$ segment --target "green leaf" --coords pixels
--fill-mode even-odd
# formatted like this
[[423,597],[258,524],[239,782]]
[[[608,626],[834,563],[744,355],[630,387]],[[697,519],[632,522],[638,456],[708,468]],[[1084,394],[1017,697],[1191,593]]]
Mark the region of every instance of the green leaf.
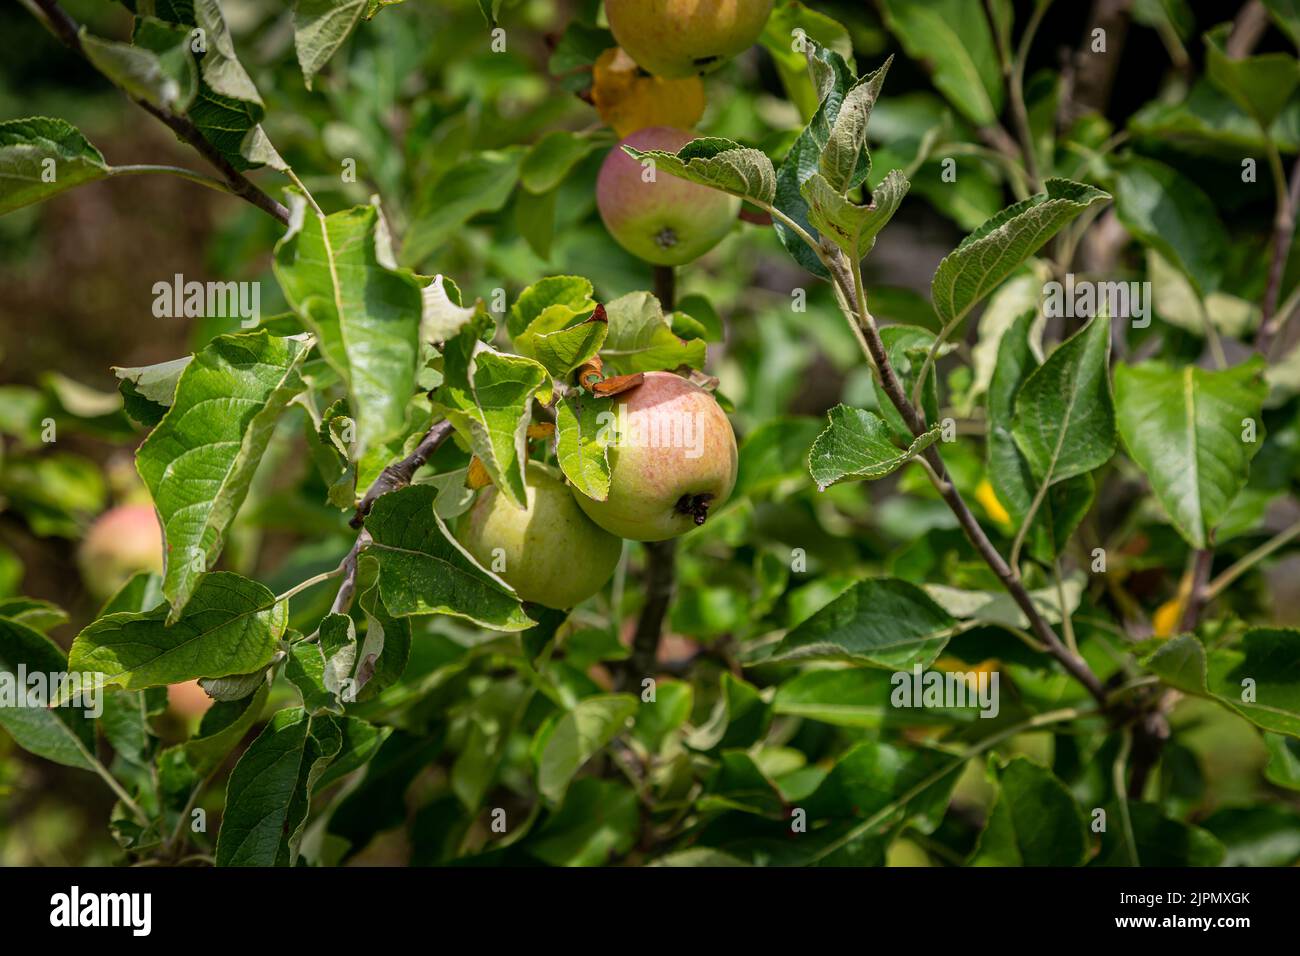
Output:
[[250,729],[260,720],[270,695],[270,684],[265,679],[254,694],[235,701],[218,701],[204,714],[197,732],[189,740],[170,749],[178,751],[197,780],[202,780],[218,768],[225,759],[241,742]]
[[[257,89],[236,55],[232,36],[223,16],[218,0],[195,0],[191,2],[156,3],[154,12],[174,28],[184,28],[189,51],[189,36],[194,28],[201,29],[207,48],[199,60],[199,79],[197,94],[189,105],[188,115],[210,143],[238,170],[243,171],[267,164],[281,170],[287,168],[260,125],[265,109]],[[145,38],[138,28],[137,42]]]
[[891,170],[872,193],[872,201],[867,205],[857,205],[835,191],[819,173],[814,173],[801,187],[809,207],[808,220],[823,236],[830,239],[853,261],[858,261],[868,254],[874,246],[877,235],[888,223],[900,205],[910,185],[899,170]]
[[[1040,365],[1029,344],[1029,331],[1037,311],[1031,311],[1020,316],[1003,335],[999,343],[994,370],[987,397],[988,424],[987,457],[989,479],[998,500],[1005,508],[1015,529],[1019,528],[1029,514],[1038,487],[1028,463],[1017,446],[1013,434],[1015,396],[1029,377]],[[1044,497],[1026,538],[1031,555],[1049,560],[1059,554],[1089,509],[1094,495],[1094,483],[1089,475],[1080,475],[1055,484]]]
[[80,184],[97,180],[109,175],[109,168],[100,152],[74,127],[62,120],[41,117],[0,121],[0,215],[50,197]]
[[137,572],[105,604],[99,611],[97,617],[103,617],[113,613],[150,611],[162,604],[165,599],[161,589],[162,581],[161,576],[154,572]]
[[313,78],[333,56],[362,18],[371,19],[380,8],[402,0],[296,0],[293,17],[295,49],[306,87],[311,90]]
[[1287,35],[1293,44],[1300,48],[1300,4],[1295,0],[1263,0],[1264,5],[1268,10],[1274,21]]
[[1046,190],[997,213],[964,239],[958,247],[941,261],[932,279],[931,294],[936,312],[945,327],[954,326],[981,300],[990,293],[1062,228],[1093,204],[1110,198],[1108,194],[1094,187],[1062,179],[1047,179]]
[[1253,628],[1245,633],[1238,644],[1218,648],[1208,653],[1204,645],[1193,635],[1183,635],[1169,640],[1145,661],[1146,666],[1170,685],[1187,693],[1214,700],[1265,730],[1300,738],[1300,630],[1279,628]]
[[608,495],[611,477],[608,455],[608,447],[613,437],[608,422],[603,416],[612,415],[613,399],[571,392],[556,406],[556,459],[566,478],[584,495],[598,501],[604,501]]
[[184,115],[194,101],[198,88],[198,72],[190,49],[191,39],[189,31],[150,17],[141,17],[136,22],[134,44],[102,39],[81,30],[81,46],[88,60],[115,85],[135,99],[141,100],[161,110]]
[[[396,617],[389,612],[382,599],[381,592],[367,572],[361,577],[362,589],[357,603],[363,613],[366,626],[365,634],[358,651],[356,665],[350,684],[345,680],[342,685],[342,700],[347,703],[352,697],[363,702],[400,680],[410,659],[411,637],[411,622],[408,618]],[[366,571],[377,570],[377,566],[368,561]]]
[[525,190],[538,195],[549,193],[561,184],[578,163],[597,147],[598,142],[590,137],[564,130],[555,130],[548,133],[532,146],[522,161],[520,169],[520,181]]
[[[819,158],[819,172],[810,178],[819,178],[830,193],[842,197],[862,181],[862,168],[870,169],[870,157],[867,151],[867,127],[891,60],[875,72],[859,79],[846,92]],[[898,195],[898,201],[906,190],[904,186]],[[807,188],[807,181],[801,187]]]
[[593,313],[597,304],[592,297],[593,289],[590,280],[580,276],[558,275],[545,277],[524,289],[512,305],[506,320],[507,331],[512,340],[519,338],[531,327],[548,330],[561,329],[575,324]]
[[789,99],[798,106],[802,117],[806,121],[814,115],[819,105],[819,97],[809,78],[807,58],[804,53],[794,48],[795,31],[799,30],[816,45],[830,48],[845,60],[849,68],[853,68],[853,44],[847,28],[836,20],[795,0],[777,5],[769,18],[759,41],[772,57]]
[[558,187],[549,192],[536,194],[524,189],[516,193],[514,204],[514,217],[516,229],[524,238],[534,253],[542,260],[549,260],[555,236],[556,208],[560,191]]
[[335,722],[342,731],[342,743],[338,754],[317,781],[316,787],[321,790],[351,774],[368,764],[393,732],[393,727],[379,727],[353,717],[335,718]]
[[1229,867],[1249,866],[1284,867],[1293,866],[1300,858],[1300,816],[1293,810],[1276,806],[1223,807],[1201,821],[1201,826],[1224,844],[1226,852],[1221,865]]
[[270,664],[287,624],[287,605],[276,603],[274,594],[262,585],[229,572],[214,572],[202,576],[183,612],[173,620],[166,605],[144,612],[117,612],[92,622],[75,638],[69,656],[69,669],[89,674],[95,687],[114,686],[135,690],[204,678],[224,677],[254,672]]
[[1066,786],[1050,771],[1023,756],[1015,756],[1001,770],[991,761],[990,774],[995,784],[994,800],[970,862],[974,866],[1077,866],[1084,862],[1090,842],[1083,812]]
[[565,325],[559,324],[568,320],[564,318],[561,309],[553,307],[529,324],[527,329],[514,338],[515,349],[521,354],[539,361],[553,377],[562,379],[596,355],[607,338],[609,326],[605,315],[599,312],[585,319],[580,319]]
[[[1003,590],[991,591],[969,590],[938,584],[926,584],[922,587],[932,599],[954,617],[970,622],[1028,629],[1030,625],[1022,610],[1009,593]],[[1061,590],[1065,598],[1065,613],[1073,615],[1082,602],[1086,580],[1080,571],[1064,577],[1059,591],[1055,584],[1027,592],[1031,602],[1046,621],[1055,624],[1062,620]]]
[[811,417],[784,417],[768,420],[747,433],[740,447],[737,482],[734,495],[741,497],[772,489],[788,481],[807,482],[809,450],[817,438],[825,429],[822,423]]
[[119,692],[105,695],[99,724],[116,757],[140,769],[147,769],[150,765],[154,736],[148,720],[151,715],[165,711],[167,706],[167,692],[162,687],[142,692]]
[[683,365],[701,369],[706,356],[706,343],[699,339],[683,340],[677,336],[664,316],[658,299],[649,292],[632,292],[607,304],[608,333],[600,354],[608,374],[619,374],[674,369]]
[[[1153,804],[1130,801],[1128,805],[1138,862],[1144,867],[1172,867],[1219,866],[1223,860],[1225,848],[1212,834],[1202,828],[1168,818]],[[1102,848],[1089,866],[1126,866],[1133,865],[1118,806],[1105,807],[1108,824],[1102,835]]]
[[917,663],[928,667],[941,653],[958,622],[916,585],[898,579],[882,578],[860,581],[786,634],[774,650],[770,660],[827,659],[891,669],[906,669]]
[[463,718],[467,726],[465,741],[451,768],[450,787],[467,811],[476,812],[495,781],[524,709],[531,698],[531,689],[519,680],[494,681],[480,693],[473,695],[464,705]]
[[573,777],[583,765],[625,728],[625,724],[635,715],[638,705],[636,698],[626,694],[609,694],[586,698],[539,730],[535,752],[538,771],[537,782],[538,790],[543,797],[554,804],[562,801]]
[[1270,782],[1278,786],[1293,790],[1300,790],[1300,739],[1287,737],[1280,734],[1265,733],[1264,736],[1269,754],[1269,761],[1264,774]]
[[524,467],[527,459],[526,431],[530,420],[532,399],[536,396],[549,397],[549,377],[546,369],[537,361],[496,351],[482,342],[473,327],[467,327],[444,346],[443,382],[431,399],[436,411],[450,421],[481,461],[495,485],[509,501],[521,508],[525,505]]
[[770,709],[757,688],[745,681],[733,676],[730,672],[724,672],[720,682],[720,693],[709,718],[686,737],[687,746],[697,750],[712,751],[728,748],[746,748],[754,744],[767,732],[771,718]]
[[983,6],[959,0],[888,0],[883,5],[885,24],[898,38],[910,58],[929,65],[935,85],[969,122],[977,126],[988,126],[996,122],[1003,109],[1003,82],[995,44]]
[[21,597],[0,599],[0,617],[28,627],[41,633],[67,623],[69,614],[51,602],[41,599]]
[[636,793],[619,782],[588,778],[576,782],[565,795],[563,804],[525,843],[527,851],[544,862],[556,866],[600,866],[611,862],[611,858],[628,852],[634,844],[640,825],[640,808]]
[[1250,443],[1242,438],[1248,418],[1258,427],[1268,389],[1263,377],[1264,361],[1258,357],[1228,370],[1208,371],[1191,365],[1175,368],[1154,361],[1135,366],[1119,365],[1114,372],[1118,430],[1130,455],[1147,476],[1154,493],[1182,536],[1196,549],[1208,548],[1214,531],[1249,477],[1250,463],[1262,444],[1262,435]]
[[216,853],[216,866],[294,866],[298,861],[299,848],[315,784],[342,747],[342,733],[333,717],[309,717],[300,707],[278,711],[241,758],[230,776]]
[[419,196],[402,249],[404,261],[416,265],[426,259],[460,231],[469,220],[480,213],[497,211],[503,207],[513,191],[518,178],[523,152],[522,147],[499,151],[487,151],[470,156],[449,169],[439,178],[425,185]]
[[698,812],[734,811],[777,819],[783,815],[783,806],[780,794],[775,785],[747,752],[729,749],[719,754],[719,766],[706,783],[705,792],[696,802]]
[[815,439],[809,454],[809,470],[819,489],[824,490],[831,485],[850,480],[874,480],[890,474],[910,461],[939,438],[940,428],[936,426],[914,441],[904,450],[892,444],[890,427],[875,413],[849,407],[841,404],[828,411],[829,426]]
[[481,567],[460,547],[432,508],[437,491],[428,485],[418,485],[386,494],[377,500],[365,524],[373,539],[364,553],[379,562],[379,590],[388,612],[398,617],[440,613],[463,618],[493,630],[521,631],[536,623],[523,610],[507,584]]
[[1104,316],[1099,316],[1061,345],[1026,380],[1016,396],[1012,430],[1014,440],[1025,457],[1037,482],[1048,486],[1094,470],[1110,459],[1114,452],[1116,439],[1113,402],[1109,383],[1110,321]]
[[1117,170],[1115,179],[1116,213],[1124,228],[1140,242],[1153,248],[1184,275],[1201,295],[1217,291],[1225,264],[1229,258],[1229,240],[1213,202],[1196,184],[1168,166],[1150,159],[1134,157]]
[[221,551],[227,529],[246,497],[254,472],[270,440],[276,421],[303,384],[298,372],[307,350],[299,340],[274,338],[262,331],[218,337],[200,352],[181,374],[172,408],[136,452],[136,464],[160,516],[166,541],[164,592],[172,605],[171,620],[178,620],[203,572],[214,564]]
[[[88,701],[77,701],[75,705],[57,707],[20,705],[39,702],[26,696],[32,689],[29,679],[20,681],[20,667],[28,675],[55,675],[70,672],[67,660],[57,645],[34,629],[16,621],[0,618],[0,725],[20,747],[35,755],[63,765],[86,770],[93,770],[91,760],[95,746],[95,726],[93,718],[86,715]],[[51,703],[57,695],[57,688],[50,688],[44,703]]]
[[356,460],[400,431],[405,424],[407,405],[415,389],[424,298],[419,280],[393,263],[381,212],[376,205],[359,206],[323,217],[308,208],[303,196],[290,191],[291,223],[275,249],[274,272],[291,306],[318,337],[321,352],[349,387],[351,409],[357,424]]
[[[690,717],[694,699],[694,687],[685,681],[661,680],[656,683],[655,698],[651,700],[641,699],[633,734],[650,752],[658,752],[667,737],[683,725]],[[566,655],[572,657],[571,650],[566,646]]]
[[1151,284],[1150,302],[1158,304],[1156,313],[1161,320],[1201,338],[1207,336],[1207,324],[1226,336],[1242,340],[1260,323],[1261,311],[1258,305],[1246,299],[1221,291],[1210,292],[1203,297],[1181,271],[1167,261],[1154,248],[1148,248],[1146,258],[1148,279]]
[[[937,337],[929,330],[915,325],[889,325],[880,328],[880,338],[905,394],[909,396],[914,393],[916,380]],[[877,400],[878,412],[891,427],[896,442],[910,444],[915,437],[877,378],[873,377],[872,386]],[[922,398],[926,421],[939,422],[938,388],[936,376],[927,376]],[[941,357],[952,347],[942,344],[936,354]]]
[[[808,64],[816,83],[820,105],[807,125],[794,142],[776,174],[774,206],[807,230],[815,229],[809,221],[809,207],[802,191],[805,182],[820,171],[822,153],[828,142],[846,96],[856,84],[879,87],[889,63],[862,80],[856,79],[842,56],[827,47],[816,47],[808,58]],[[809,248],[797,234],[778,220],[774,225],[785,248],[798,263],[813,274],[823,277],[828,275],[815,250]],[[863,149],[850,183],[854,188],[866,179],[870,168],[870,157]]]
[[[883,671],[852,667],[836,667],[804,671],[783,683],[778,689],[772,704],[774,713],[804,718],[838,726],[876,728],[885,725],[899,711],[890,704],[891,685]],[[916,718],[922,718],[925,712],[917,712]]]
[[1206,59],[1206,72],[1210,80],[1227,94],[1265,129],[1270,127],[1300,84],[1300,65],[1292,54],[1277,52],[1231,59],[1224,49],[1233,25],[1225,23],[1205,33]]
[[837,820],[855,817],[873,817],[895,803],[901,803],[899,809],[881,821],[881,829],[905,817],[922,833],[932,832],[942,819],[959,775],[954,772],[941,775],[930,784],[909,797],[924,781],[946,768],[956,769],[954,756],[935,750],[912,750],[877,741],[863,741],[845,752],[805,804],[811,820]]
[[345,704],[355,697],[355,682],[352,676],[357,663],[358,650],[355,629],[351,618],[344,614],[331,613],[322,620],[317,641],[299,641],[292,646],[286,665],[285,676],[299,689],[305,710],[313,716],[325,713],[343,714]]
[[420,326],[420,339],[425,342],[439,344],[453,338],[465,327],[477,318],[481,310],[481,301],[470,307],[462,306],[459,291],[449,279],[439,274],[424,286],[422,292],[423,305]]
[[776,174],[770,159],[759,150],[744,147],[730,140],[714,137],[702,137],[691,141],[675,153],[657,150],[644,151],[628,146],[621,147],[626,153],[639,161],[652,160],[656,170],[762,205],[770,205],[775,198]]
[[114,373],[120,381],[131,383],[134,387],[136,394],[159,405],[170,408],[174,401],[176,391],[181,375],[193,359],[192,355],[148,366],[140,367],[111,367]]

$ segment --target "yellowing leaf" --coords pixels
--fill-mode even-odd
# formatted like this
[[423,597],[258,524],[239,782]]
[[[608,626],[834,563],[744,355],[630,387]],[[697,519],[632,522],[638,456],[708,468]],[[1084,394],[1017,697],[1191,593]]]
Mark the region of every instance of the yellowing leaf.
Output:
[[1183,613],[1183,602],[1181,594],[1163,603],[1153,614],[1153,633],[1155,637],[1167,638],[1176,633]]
[[975,498],[984,509],[989,518],[1001,525],[1011,527],[1011,517],[997,497],[991,484],[988,479],[982,479],[975,490]]
[[706,105],[702,81],[696,75],[680,79],[668,79],[643,73],[629,55],[617,46],[601,54],[593,68],[592,100],[602,118],[621,138],[640,129],[655,126],[669,126],[681,129],[691,129],[701,119]]

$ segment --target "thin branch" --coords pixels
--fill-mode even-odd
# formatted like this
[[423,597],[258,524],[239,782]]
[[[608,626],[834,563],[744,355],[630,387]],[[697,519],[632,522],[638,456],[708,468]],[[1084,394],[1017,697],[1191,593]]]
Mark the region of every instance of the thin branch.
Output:
[[1026,171],[1035,190],[1042,189],[1042,183],[1024,96],[1024,75],[1030,47],[1050,3],[1038,0],[1021,39],[1010,76],[1009,90],[1012,115],[1018,132]]
[[[230,193],[252,204],[286,225],[289,221],[289,210],[264,192],[233,166],[227,158],[210,142],[190,119],[154,105],[123,91],[127,96],[170,128],[177,137],[200,153],[220,174]],[[31,0],[40,10],[50,31],[70,49],[84,57],[85,53],[80,37],[80,28],[76,21],[53,0]]]
[[351,549],[331,576],[341,574],[343,578],[330,610],[334,614],[346,614],[351,606],[356,587],[360,552],[370,543],[371,538],[363,525],[376,500],[383,495],[409,485],[416,471],[424,465],[453,429],[451,423],[444,419],[432,424],[411,455],[385,467],[363,496],[350,523],[352,527],[361,529]]
[[1255,347],[1260,354],[1267,355],[1271,347],[1289,316],[1289,311],[1278,312],[1277,306],[1282,281],[1294,234],[1297,206],[1300,202],[1300,156],[1293,165],[1288,187],[1283,191],[1281,185],[1282,167],[1276,144],[1270,139],[1270,167],[1279,193],[1276,206],[1272,243],[1272,254],[1263,306],[1260,330],[1256,338]]
[[1130,866],[1140,866],[1128,804],[1128,795],[1130,791],[1126,790],[1124,782],[1125,769],[1132,747],[1132,732],[1126,728],[1122,733],[1120,749],[1112,766],[1112,783],[1119,809],[1123,834],[1130,858]]
[[663,623],[674,592],[675,576],[676,539],[645,543],[646,563],[644,587],[646,598],[634,634],[631,654],[621,676],[620,689],[634,688],[637,681],[653,674],[658,655]]
[[376,500],[383,495],[409,485],[415,472],[422,467],[453,430],[451,422],[441,419],[432,425],[414,451],[406,457],[384,468],[362,498],[350,523],[353,528],[360,528]]
[[[922,454],[932,470],[935,487],[954,514],[973,546],[997,576],[1030,623],[1032,632],[1072,676],[1081,683],[1103,707],[1106,703],[1106,694],[1101,682],[1082,658],[1065,646],[1034,604],[1019,578],[994,546],[949,477],[936,445],[931,444]],[[844,285],[845,295],[854,295],[857,315],[862,319],[862,330],[879,374],[881,386],[914,435],[919,436],[925,433],[925,421],[909,400],[890,362],[879,333],[866,308],[865,297],[860,297],[861,282],[848,274],[850,270],[841,253],[825,260],[837,282]],[[854,271],[860,271],[859,264],[853,264]]]
[[1194,555],[1192,577],[1186,605],[1180,623],[1180,630],[1185,631],[1193,631],[1199,622],[1200,613],[1206,602],[1206,588],[1213,562],[1213,549],[1197,549]]
[[341,563],[337,568],[318,574],[299,583],[276,597],[276,603],[287,601],[299,593],[327,580],[337,577],[345,571]]
[[199,172],[176,166],[151,164],[133,164],[129,165],[110,166],[108,172],[110,177],[156,173],[167,174],[183,178],[227,195],[232,195],[231,189],[226,182]]

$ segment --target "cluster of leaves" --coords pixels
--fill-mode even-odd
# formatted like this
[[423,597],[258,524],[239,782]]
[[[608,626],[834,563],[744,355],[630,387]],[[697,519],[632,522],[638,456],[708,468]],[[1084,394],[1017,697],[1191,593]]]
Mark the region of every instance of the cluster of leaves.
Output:
[[[405,158],[362,160],[388,205],[338,189],[292,188],[271,268],[286,309],[253,330],[213,336],[189,359],[118,371],[123,404],[94,405],[60,378],[13,392],[3,430],[26,444],[3,471],[3,491],[38,533],[74,536],[107,491],[73,500],[50,484],[59,456],[39,450],[41,422],[51,418],[119,442],[146,427],[135,461],[165,529],[166,572],[136,577],[77,635],[67,655],[45,634],[64,620],[55,607],[19,598],[0,603],[0,658],[8,669],[94,673],[108,694],[96,722],[74,708],[0,709],[0,725],[28,752],[110,780],[118,796],[113,835],[131,856],[179,860],[189,843],[220,865],[332,864],[366,852],[380,834],[404,826],[411,863],[870,864],[918,859],[988,865],[1293,863],[1299,854],[1300,631],[1258,624],[1261,580],[1250,554],[1296,497],[1298,385],[1284,360],[1247,357],[1262,277],[1233,247],[1213,202],[1176,165],[1120,142],[1097,113],[1058,129],[1059,87],[1046,80],[1015,90],[1011,5],[888,0],[883,20],[909,57],[932,64],[935,89],[892,111],[881,93],[890,62],[858,77],[844,27],[794,2],[778,7],[763,40],[801,124],[763,136],[728,118],[677,153],[636,154],[660,171],[736,195],[773,218],[775,238],[797,265],[835,290],[804,312],[740,326],[729,309],[722,392],[744,434],[735,500],[682,542],[670,629],[693,640],[640,694],[612,692],[608,676],[625,668],[624,623],[643,597],[621,583],[570,614],[525,604],[459,547],[447,527],[470,504],[473,469],[518,503],[529,457],[553,457],[573,486],[598,499],[609,489],[609,462],[597,420],[609,401],[578,386],[574,373],[599,355],[606,374],[701,369],[725,338],[708,290],[739,291],[710,275],[666,312],[634,265],[541,270],[537,257],[570,267],[600,242],[590,215],[591,164],[608,133],[535,132],[555,120],[547,104],[510,126],[499,110],[471,132],[465,101],[422,101]],[[133,96],[192,122],[235,168],[289,168],[262,128],[261,101],[235,55],[215,0],[137,17],[132,45],[82,38],[91,62]],[[1157,104],[1133,117],[1133,137],[1184,134],[1199,147],[1286,153],[1296,60],[1287,54],[1230,60],[1209,33],[1206,74],[1179,105]],[[1074,251],[1113,196],[1116,219],[1141,246],[1157,309],[1148,329],[1101,314],[1072,326],[1041,315],[1043,276],[1069,273]],[[114,170],[72,125],[37,118],[0,124],[1,210],[14,209]],[[911,189],[970,234],[934,271],[929,303],[864,280],[863,261]],[[1208,773],[1194,738],[1213,709],[1186,711],[1202,698],[1267,748],[1269,790],[1250,788],[1250,805],[1204,812]],[[919,668],[1001,675],[1000,710],[989,720],[972,708],[892,706],[892,675]],[[299,2],[294,16],[300,69],[310,83],[358,21],[381,4]],[[857,371],[827,418],[778,414],[798,388],[808,331]],[[314,538],[272,575],[230,555],[242,532],[297,508],[317,523]],[[939,176],[946,148],[971,145],[1023,96],[1029,134],[1016,158],[974,146],[954,182]],[[157,735],[165,685],[197,679],[218,702],[185,740]],[[585,14],[557,41],[549,67],[566,84],[611,43]],[[443,419],[455,429],[410,484],[357,506]],[[512,302],[468,301],[447,274],[478,276],[494,268],[520,281]],[[1174,721],[1150,782],[1133,766],[1149,719]],[[192,810],[228,768],[219,834],[192,833]],[[290,506],[268,481],[293,449],[311,463]],[[367,98],[391,93],[362,78],[376,51],[363,48],[343,74]],[[374,128],[383,102],[340,105],[354,131]],[[182,40],[196,24],[222,40],[197,59]],[[513,251],[474,252],[471,218]],[[873,507],[860,482],[887,479],[891,501]],[[1162,36],[1187,34],[1160,6]],[[217,124],[214,109],[237,112],[247,126]],[[339,578],[339,599],[305,588]],[[457,144],[416,159],[417,144]],[[61,173],[49,184],[38,173],[51,158]],[[1219,554],[1221,578],[1200,577]]]

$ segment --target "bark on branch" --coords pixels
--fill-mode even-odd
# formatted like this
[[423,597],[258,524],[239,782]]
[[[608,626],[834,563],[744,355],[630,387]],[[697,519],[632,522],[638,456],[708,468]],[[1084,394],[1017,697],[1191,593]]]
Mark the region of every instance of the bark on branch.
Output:
[[[285,224],[289,223],[289,210],[264,192],[231,164],[190,119],[163,109],[123,91],[134,102],[170,128],[178,138],[199,152],[217,171],[230,193],[250,203]],[[40,10],[53,34],[70,49],[84,57],[85,53],[80,37],[80,28],[76,21],[53,0],[31,0]]]

